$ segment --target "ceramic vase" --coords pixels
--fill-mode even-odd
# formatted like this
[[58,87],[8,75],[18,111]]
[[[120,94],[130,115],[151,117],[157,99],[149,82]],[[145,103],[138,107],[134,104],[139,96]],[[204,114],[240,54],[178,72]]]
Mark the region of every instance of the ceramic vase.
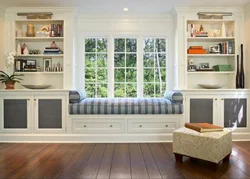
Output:
[[17,51],[16,49],[17,55],[21,55],[22,54],[21,51],[21,46],[18,42],[17,47]]
[[221,33],[221,37],[226,37],[226,29],[224,21],[222,24]]

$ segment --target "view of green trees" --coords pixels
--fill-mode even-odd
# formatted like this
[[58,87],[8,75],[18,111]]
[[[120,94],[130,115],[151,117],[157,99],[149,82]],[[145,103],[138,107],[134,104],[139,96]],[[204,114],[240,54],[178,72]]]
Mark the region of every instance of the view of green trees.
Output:
[[[137,75],[138,71],[137,66],[137,39],[127,38],[118,38],[114,40],[114,97],[137,97]],[[108,42],[106,38],[85,38],[85,88],[88,97],[107,97],[108,93],[108,82],[107,53],[108,49],[107,42]],[[166,40],[157,38],[144,38],[143,71],[143,93],[144,97],[158,97],[162,96],[166,88]]]

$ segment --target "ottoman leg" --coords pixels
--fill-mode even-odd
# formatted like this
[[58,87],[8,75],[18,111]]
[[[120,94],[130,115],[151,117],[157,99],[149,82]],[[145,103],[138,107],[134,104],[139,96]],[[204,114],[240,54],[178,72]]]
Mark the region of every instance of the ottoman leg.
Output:
[[174,152],[175,156],[176,162],[182,162],[183,155],[175,153]]
[[228,162],[229,161],[231,152],[226,156],[225,157],[223,160],[223,161]]

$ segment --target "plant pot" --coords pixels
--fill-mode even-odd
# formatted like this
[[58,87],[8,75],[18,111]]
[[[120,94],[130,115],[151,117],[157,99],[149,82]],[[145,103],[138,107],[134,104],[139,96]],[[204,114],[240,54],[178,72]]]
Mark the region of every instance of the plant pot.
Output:
[[6,88],[4,89],[14,89],[14,87],[15,81],[7,81],[5,82]]

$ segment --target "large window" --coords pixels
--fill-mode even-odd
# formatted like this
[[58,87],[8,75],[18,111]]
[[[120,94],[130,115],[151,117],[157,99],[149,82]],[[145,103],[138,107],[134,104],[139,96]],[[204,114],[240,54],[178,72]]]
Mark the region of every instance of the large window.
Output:
[[166,39],[152,38],[146,38],[142,41],[144,41],[143,68],[143,96],[146,97],[162,97],[164,92],[165,92],[166,86]]
[[107,44],[107,38],[85,38],[85,88],[88,97],[107,97],[107,92],[108,78],[107,71],[108,73],[107,58],[108,47]]
[[126,38],[116,38],[118,39],[114,39],[114,97],[137,97],[137,67],[137,41],[136,39]]
[[85,87],[88,97],[116,97],[114,98],[123,97],[162,97],[166,89],[167,57],[167,42],[166,38],[150,38],[152,37],[145,38],[141,37],[137,39],[135,38],[113,38],[85,38],[85,50],[84,54],[85,58]]

